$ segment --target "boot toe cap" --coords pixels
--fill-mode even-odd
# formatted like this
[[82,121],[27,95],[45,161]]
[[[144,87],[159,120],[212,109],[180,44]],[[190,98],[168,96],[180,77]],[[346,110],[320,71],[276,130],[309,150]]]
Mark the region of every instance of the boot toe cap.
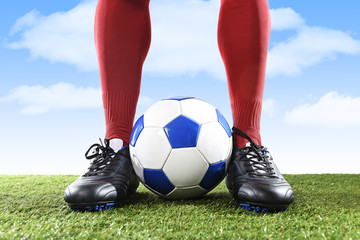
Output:
[[101,181],[91,182],[93,181],[87,181],[86,184],[78,181],[71,183],[65,191],[64,200],[68,203],[82,203],[80,204],[87,203],[91,203],[111,201],[116,201],[118,198],[117,190],[115,186],[110,183]]
[[287,184],[273,186],[265,184],[245,184],[240,187],[235,196],[238,201],[241,202],[272,206],[286,206],[293,202],[294,198],[294,193],[292,188]]

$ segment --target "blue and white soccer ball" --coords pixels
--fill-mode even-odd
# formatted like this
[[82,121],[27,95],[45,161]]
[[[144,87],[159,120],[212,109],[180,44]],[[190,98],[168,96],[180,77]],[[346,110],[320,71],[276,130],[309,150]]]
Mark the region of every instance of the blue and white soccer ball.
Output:
[[232,151],[232,141],[231,130],[225,118],[216,108],[204,101],[196,98],[182,97],[162,100],[150,107],[135,123],[130,140],[130,153],[134,169],[141,182],[149,189],[159,195],[169,199],[182,199],[199,197],[207,193],[219,184],[225,176],[228,164]]

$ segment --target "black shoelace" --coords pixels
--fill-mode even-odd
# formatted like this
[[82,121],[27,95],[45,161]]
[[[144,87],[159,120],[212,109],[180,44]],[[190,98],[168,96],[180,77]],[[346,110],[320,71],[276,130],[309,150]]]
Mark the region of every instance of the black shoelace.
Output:
[[105,138],[105,147],[103,144],[100,138],[100,144],[94,144],[89,148],[85,154],[86,159],[91,160],[90,166],[87,172],[82,176],[92,176],[105,175],[112,172],[112,168],[111,161],[116,153],[113,150],[109,145],[109,140]]
[[275,172],[275,170],[272,166],[272,162],[268,160],[270,159],[269,151],[265,147],[258,145],[255,143],[253,141],[249,136],[240,130],[234,127],[231,129],[237,134],[245,138],[250,142],[250,146],[248,146],[243,149],[242,150],[246,153],[247,157],[242,161],[246,161],[247,162],[243,165],[250,167],[248,171],[249,176],[260,177],[277,178],[277,176]]

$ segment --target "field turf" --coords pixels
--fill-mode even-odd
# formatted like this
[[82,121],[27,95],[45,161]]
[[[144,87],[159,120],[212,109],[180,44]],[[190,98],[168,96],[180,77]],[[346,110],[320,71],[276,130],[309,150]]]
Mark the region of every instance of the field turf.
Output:
[[119,208],[101,212],[72,212],[63,200],[64,189],[78,176],[53,176],[24,175],[12,176],[0,175],[0,239],[129,239],[280,239],[360,239],[360,175],[322,174],[320,175],[284,175],[295,191],[295,201],[287,211],[273,214],[248,212],[240,208],[227,192],[224,182],[209,194],[197,200],[177,201],[167,201],[156,196],[142,186]]

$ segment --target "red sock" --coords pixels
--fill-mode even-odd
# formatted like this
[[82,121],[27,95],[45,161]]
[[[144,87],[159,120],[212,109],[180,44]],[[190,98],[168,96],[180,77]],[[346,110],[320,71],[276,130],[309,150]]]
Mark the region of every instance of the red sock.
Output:
[[[233,114],[234,126],[244,132],[252,138],[255,143],[261,144],[260,129],[260,121],[264,84],[266,65],[267,52],[270,34],[270,15],[267,0],[221,0],[221,4],[218,28],[218,42],[221,55],[226,68],[231,106]],[[244,147],[247,142],[247,140],[235,134],[234,136],[235,146]]]
[[106,139],[121,138],[126,146],[129,142],[130,136],[133,124],[140,88],[142,67],[150,45],[151,33],[149,9],[149,0],[99,0],[96,11],[95,22],[95,40],[99,66],[106,125]]

